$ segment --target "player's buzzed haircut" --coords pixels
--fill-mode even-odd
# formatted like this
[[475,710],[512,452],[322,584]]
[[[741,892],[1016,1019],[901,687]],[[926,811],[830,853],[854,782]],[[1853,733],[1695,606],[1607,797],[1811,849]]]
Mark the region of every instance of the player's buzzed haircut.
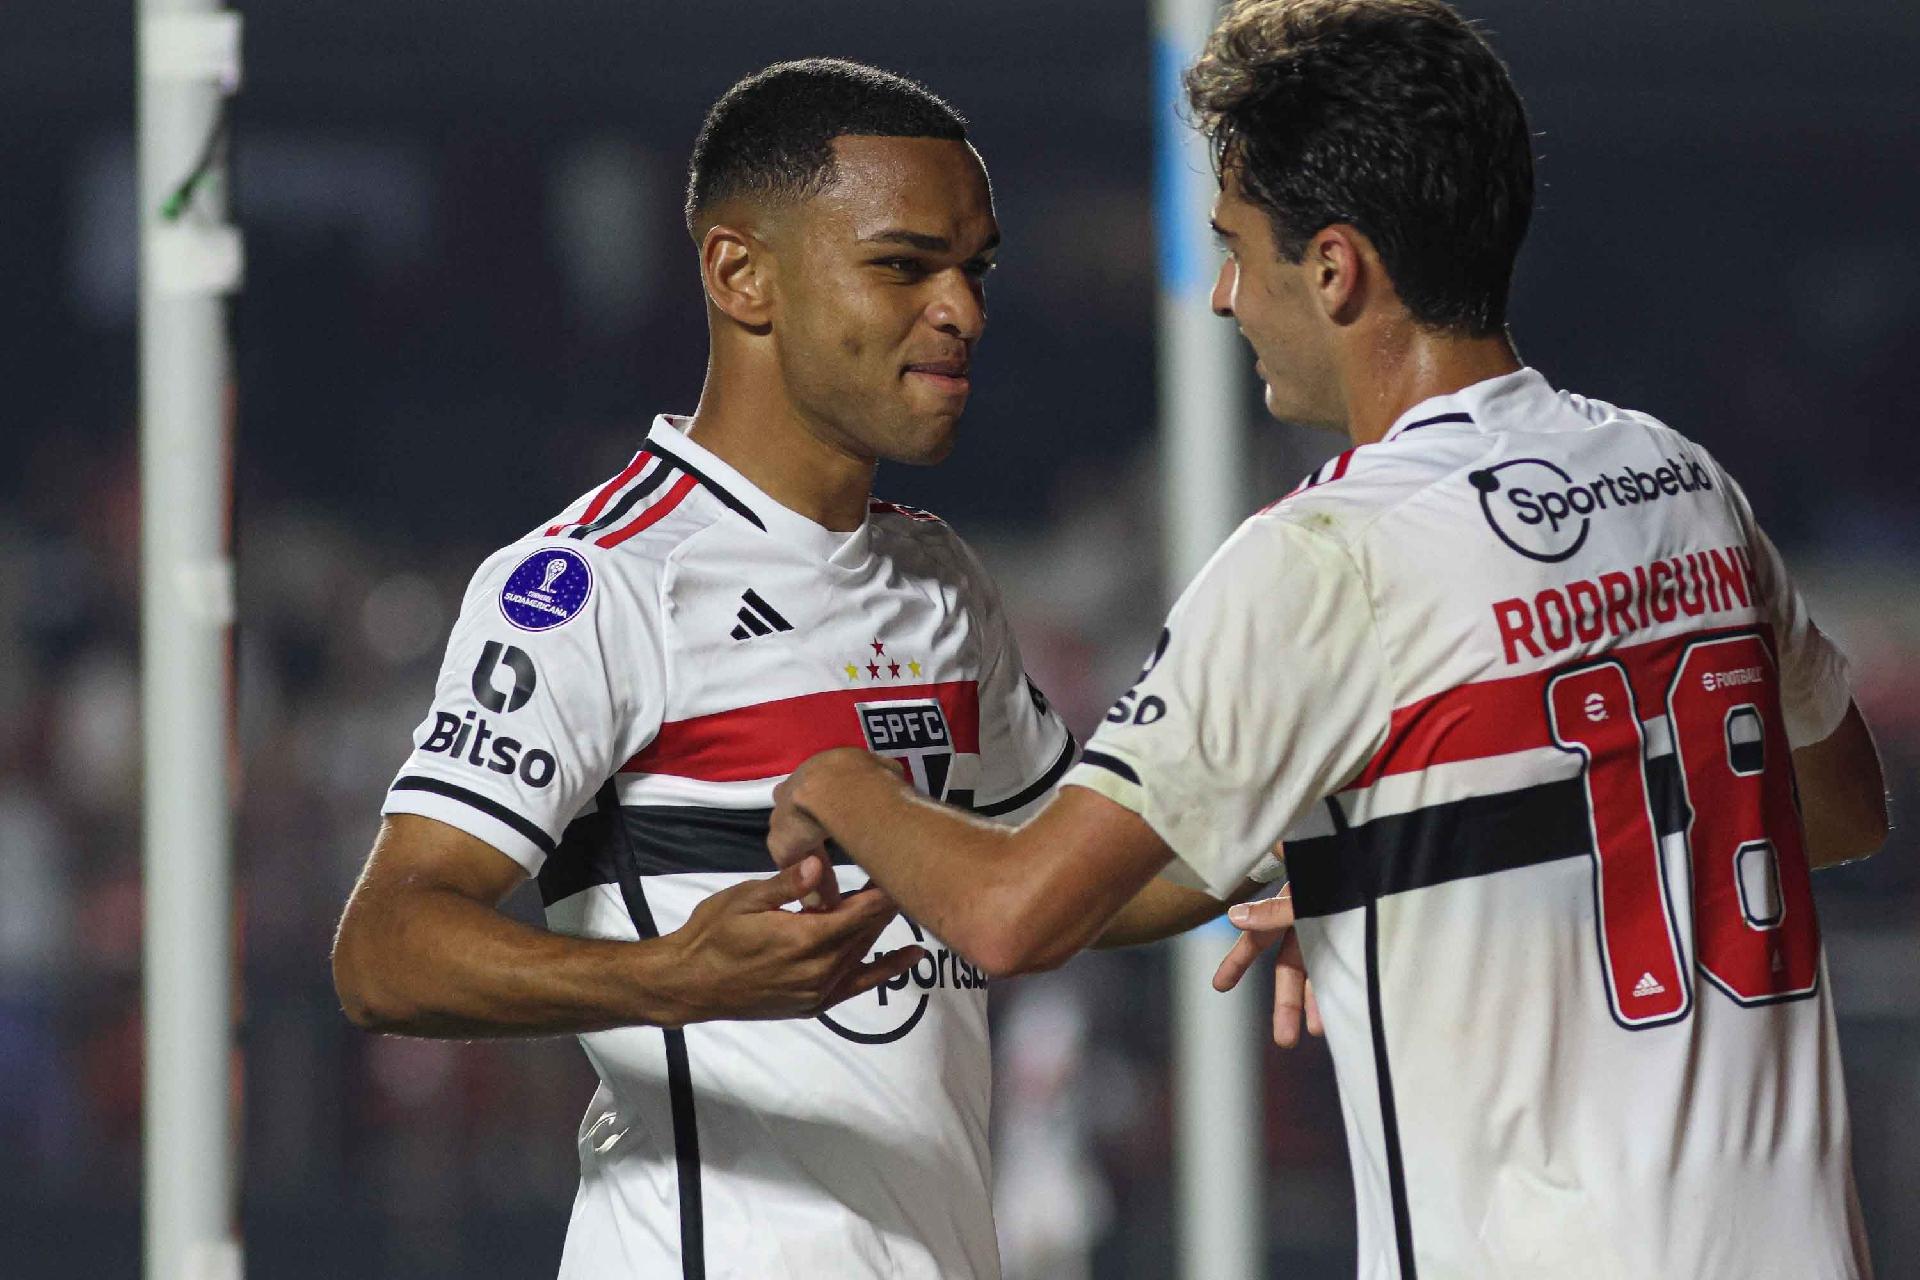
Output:
[[1474,28],[1440,0],[1238,0],[1222,19],[1184,83],[1199,125],[1209,138],[1217,168],[1236,172],[1245,196],[1267,210],[1282,256],[1297,263],[1314,233],[1335,222],[1353,225],[1373,242],[1401,298],[1416,321],[1433,328],[1486,337],[1504,328],[1513,267],[1530,219],[1533,197],[1531,138],[1522,104],[1503,63]]
[[685,210],[688,228],[696,228],[701,211],[727,199],[746,196],[772,203],[796,202],[823,191],[836,177],[831,141],[840,136],[928,137],[964,142],[967,123],[944,101],[918,83],[880,69],[841,59],[814,58],[775,64],[736,83],[710,109],[695,142],[689,172]]

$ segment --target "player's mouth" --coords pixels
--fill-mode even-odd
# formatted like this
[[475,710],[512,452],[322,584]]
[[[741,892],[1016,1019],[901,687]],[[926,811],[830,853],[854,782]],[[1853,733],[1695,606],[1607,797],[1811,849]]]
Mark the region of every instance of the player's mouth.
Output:
[[915,362],[905,366],[904,374],[916,379],[935,390],[951,395],[966,395],[970,389],[970,362],[963,358]]

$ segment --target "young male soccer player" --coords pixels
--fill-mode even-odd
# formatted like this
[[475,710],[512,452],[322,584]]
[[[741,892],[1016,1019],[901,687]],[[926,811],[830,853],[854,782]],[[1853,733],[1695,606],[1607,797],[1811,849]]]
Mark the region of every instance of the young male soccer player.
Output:
[[[983,814],[1018,816],[1049,791],[1074,758],[1070,734],[1029,682],[991,582],[948,526],[923,512],[870,501],[876,459],[935,463],[951,450],[984,320],[983,285],[999,238],[985,171],[952,110],[916,85],[856,64],[819,60],[775,66],[738,84],[713,107],[695,146],[685,213],[699,253],[712,345],[707,381],[692,419],[659,417],[627,468],[484,563],[468,591],[429,713],[384,806],[387,821],[342,920],[334,966],[343,1004],[362,1026],[420,1035],[578,1034],[602,1081],[578,1134],[582,1176],[560,1274],[569,1277],[994,1278],[999,1272],[989,1196],[986,976],[877,893],[837,894],[867,877],[808,859],[775,878],[766,847],[773,784],[814,751],[849,744],[875,751],[924,795]],[[1109,929],[1110,943],[1164,936],[1221,910],[1214,897],[1160,887]],[[494,909],[527,875],[537,875],[551,933],[519,926]],[[805,915],[778,909],[804,897],[825,909]]]
[[1705,450],[1649,417],[1554,389],[1518,360],[1504,332],[1507,289],[1533,196],[1527,125],[1505,70],[1477,33],[1438,0],[1243,0],[1227,12],[1187,85],[1223,177],[1214,219],[1227,249],[1214,303],[1250,340],[1274,415],[1345,430],[1356,446],[1241,527],[1183,594],[1137,684],[1122,696],[1054,801],[1017,831],[990,828],[922,803],[870,756],[843,750],[807,762],[778,790],[771,848],[782,863],[835,838],[906,909],[994,975],[1058,964],[1100,929],[1111,910],[1164,868],[1219,890],[1239,879],[1284,832],[1294,908],[1338,1074],[1357,1190],[1362,1277],[1689,1279],[1738,1276],[1861,1277],[1868,1269],[1849,1166],[1848,1122],[1808,867],[1872,852],[1887,829],[1878,762],[1834,646],[1817,630],[1738,489]]

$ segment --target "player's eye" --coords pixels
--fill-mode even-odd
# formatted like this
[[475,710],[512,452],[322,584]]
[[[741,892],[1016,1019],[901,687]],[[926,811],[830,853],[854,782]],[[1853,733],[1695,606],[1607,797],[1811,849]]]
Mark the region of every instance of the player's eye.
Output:
[[969,278],[976,281],[982,281],[996,269],[997,263],[990,260],[975,260],[964,265],[963,269]]
[[920,259],[905,257],[887,257],[874,260],[874,265],[908,276],[917,278],[926,274],[925,264]]

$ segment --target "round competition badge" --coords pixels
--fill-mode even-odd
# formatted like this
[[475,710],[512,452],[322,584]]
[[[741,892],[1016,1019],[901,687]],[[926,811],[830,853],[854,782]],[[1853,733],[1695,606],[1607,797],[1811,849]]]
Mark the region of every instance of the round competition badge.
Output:
[[592,572],[585,558],[571,549],[544,547],[526,557],[512,572],[501,591],[500,608],[507,620],[518,629],[537,632],[551,629],[573,618],[585,607],[592,590]]

